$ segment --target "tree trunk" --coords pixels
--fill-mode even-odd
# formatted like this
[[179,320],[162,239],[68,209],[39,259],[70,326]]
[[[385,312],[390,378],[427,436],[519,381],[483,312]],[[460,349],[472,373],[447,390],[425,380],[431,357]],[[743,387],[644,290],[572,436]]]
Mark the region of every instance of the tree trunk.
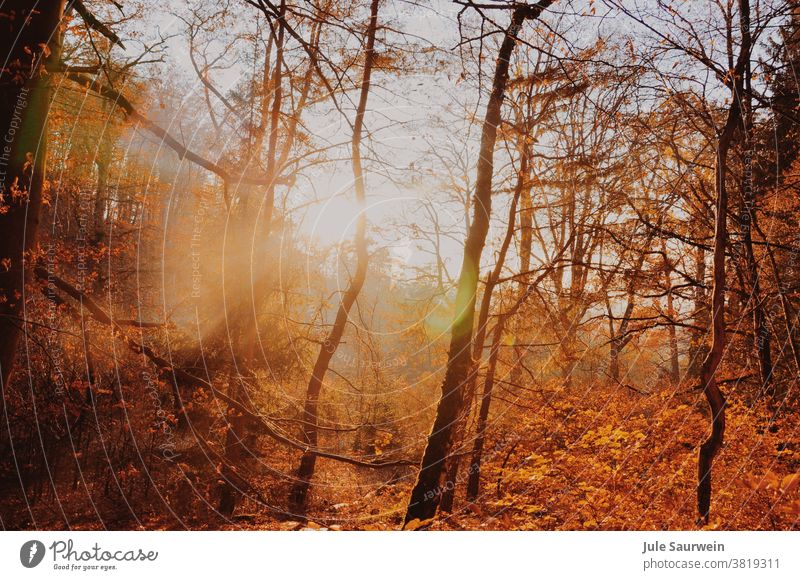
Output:
[[554,0],[543,0],[533,6],[522,6],[514,9],[509,27],[506,31],[497,58],[493,82],[483,125],[476,180],[474,212],[466,240],[455,305],[455,317],[452,325],[447,367],[436,415],[423,457],[419,473],[409,501],[403,527],[416,520],[421,524],[434,517],[440,502],[440,485],[447,457],[451,448],[453,431],[461,408],[464,388],[471,366],[471,348],[477,285],[481,259],[490,220],[494,151],[498,129],[501,119],[501,109],[509,74],[509,63],[521,26],[526,19],[536,19]]
[[620,368],[619,364],[620,346],[619,341],[615,338],[610,341],[609,364],[609,375],[616,385],[620,382]]
[[[794,327],[794,323],[796,316],[793,308],[787,296],[787,290],[785,282],[779,270],[772,246],[767,242],[765,247],[765,251],[768,257],[775,284],[776,289],[779,295],[781,304],[785,330],[789,347],[791,352],[797,374],[800,376],[800,348],[797,343]],[[774,393],[775,398],[777,402],[783,401],[787,393],[786,387],[782,387],[779,391]],[[767,241],[766,237],[755,222],[754,224],[762,238]]]
[[[100,244],[105,239],[106,213],[108,205],[108,176],[113,154],[114,140],[111,126],[106,126],[100,138],[94,162],[97,172],[96,196],[94,202],[92,221],[94,244]],[[113,107],[108,107],[107,102],[102,100],[101,110],[110,116],[113,112]]]
[[[372,69],[375,59],[374,49],[378,18],[378,8],[379,0],[372,0],[366,41],[364,65],[359,102],[357,108],[351,143],[352,153],[352,165],[355,183],[356,198],[361,208],[357,223],[356,240],[357,264],[355,273],[341,300],[333,326],[318,355],[307,389],[303,419],[303,442],[311,449],[316,448],[318,444],[318,403],[324,380],[331,360],[340,343],[346,327],[350,310],[357,298],[365,281],[368,263],[368,252],[366,234],[365,180],[362,167],[360,147],[362,138],[363,124],[370,87]],[[305,514],[308,491],[314,472],[317,455],[307,450],[301,458],[297,473],[297,479],[290,492],[289,505],[291,511],[300,515]]]
[[[636,273],[641,271],[647,254],[642,250],[634,267],[626,275],[627,279],[626,286],[626,307],[618,327],[614,331],[613,314],[609,299],[606,305],[609,318],[609,326],[611,337],[610,342],[609,365],[609,374],[615,384],[620,384],[620,368],[619,361],[621,353],[630,341],[633,335],[629,333],[629,327],[635,306]],[[647,238],[646,247],[652,238],[652,232]],[[608,282],[612,281],[610,276]]]
[[[271,230],[275,196],[275,190],[277,174],[276,164],[277,160],[277,142],[279,130],[280,113],[283,99],[282,89],[285,27],[281,21],[279,28],[276,43],[276,62],[272,81],[273,92],[272,107],[270,113],[270,130],[268,142],[267,162],[266,173],[272,181],[268,186],[264,205],[266,230],[268,238]],[[279,11],[281,18],[285,18],[286,2],[282,0]],[[263,139],[264,131],[259,131],[260,136],[257,141],[259,149],[255,154],[260,155],[260,144]],[[262,108],[265,113],[267,100],[265,95],[262,101]],[[262,118],[262,123],[266,126],[266,120]],[[264,83],[266,85],[266,68]]]
[[[493,292],[501,275],[509,247],[514,235],[518,201],[527,180],[527,172],[528,166],[527,155],[523,151],[520,163],[520,167],[515,192],[510,207],[506,233],[499,252],[496,264],[487,279],[482,298],[473,350],[473,366],[463,393],[462,410],[456,426],[455,437],[456,442],[464,438],[468,418],[470,414],[477,380],[478,369],[482,358]],[[452,511],[460,463],[460,455],[455,455],[447,459],[447,470],[446,481],[450,484],[444,486],[440,507],[441,511],[448,513]]]
[[5,388],[10,379],[21,328],[25,329],[24,316],[24,287],[27,276],[25,254],[35,247],[39,223],[47,148],[47,121],[50,99],[50,79],[44,71],[46,63],[55,62],[60,58],[60,35],[58,28],[63,14],[64,0],[54,0],[43,3],[32,3],[28,0],[7,0],[0,8],[0,48],[4,61],[0,76],[0,131],[4,139],[0,147],[0,227],[0,348],[0,387]]
[[692,330],[690,341],[690,359],[687,370],[687,377],[699,379],[701,374],[703,362],[707,356],[706,331],[702,329],[709,327],[707,296],[704,286],[706,273],[705,250],[701,247],[697,247],[695,257],[695,277],[698,285],[694,288],[694,307],[693,322],[696,329]]
[[[519,255],[520,259],[520,273],[526,273],[530,271],[531,265],[533,238],[533,220],[532,183],[535,178],[534,174],[526,175],[527,180],[521,192],[519,217],[520,229]],[[515,363],[511,369],[511,382],[515,384],[521,384],[525,365],[525,360],[529,349],[515,343],[514,348]],[[524,320],[515,319],[515,336],[519,336],[525,333],[527,325]],[[525,291],[525,278],[520,278],[518,285],[518,291],[521,296]],[[530,155],[527,142],[524,153]]]
[[[677,332],[676,325],[673,323],[668,326],[669,346],[669,371],[670,381],[673,386],[680,382],[680,371]],[[666,241],[662,239],[662,248],[665,289],[667,293],[666,298],[667,315],[672,323],[675,321],[676,313],[673,294],[671,290],[672,284],[672,267],[667,256],[667,252]]]
[[709,520],[712,486],[712,467],[714,459],[723,445],[725,428],[725,399],[716,381],[716,372],[723,356],[726,336],[725,315],[725,253],[727,241],[727,227],[728,195],[726,186],[727,166],[727,156],[736,130],[741,124],[741,97],[744,87],[743,77],[747,68],[745,64],[750,57],[749,0],[739,0],[742,35],[741,51],[736,67],[732,89],[732,101],[724,127],[718,139],[716,150],[716,206],[713,263],[711,313],[712,346],[703,364],[700,379],[711,413],[711,433],[701,446],[698,455],[698,476],[697,499],[699,523],[707,524]]
[[754,341],[759,367],[762,392],[769,392],[773,369],[771,350],[771,339],[761,293],[760,282],[760,274],[752,243],[752,228],[756,226],[755,194],[752,164],[753,160],[752,139],[752,109],[750,93],[750,64],[748,59],[745,66],[744,81],[746,91],[742,98],[743,142],[744,147],[741,186],[740,228],[742,236],[742,243],[746,269],[745,279],[749,282],[750,289],[749,299],[752,309]]
[[[749,299],[752,310],[752,318],[754,338],[754,344],[757,356],[762,391],[774,394],[771,387],[773,368],[771,349],[771,338],[767,323],[767,317],[765,312],[760,284],[760,275],[752,244],[751,227],[756,218],[752,198],[743,200],[741,220],[742,246],[743,245],[746,270],[745,280],[749,281]],[[751,185],[745,185],[744,190],[751,189]],[[749,151],[746,155],[750,155]]]
[[[229,405],[227,413],[224,419],[227,423],[224,445],[224,462],[221,469],[220,497],[218,511],[224,518],[230,518],[234,512],[240,492],[236,482],[237,476],[232,466],[238,465],[244,454],[242,452],[244,445],[243,439],[245,431],[241,413]],[[231,376],[228,395],[235,400],[241,400],[242,385],[240,383],[240,377]]]
[[97,181],[96,196],[94,201],[93,220],[93,232],[95,244],[98,244],[103,241],[105,230],[105,214],[107,205],[108,189],[108,178],[109,160],[100,152],[95,162],[97,170]]
[[491,351],[480,407],[472,456],[468,478],[466,496],[468,501],[474,501],[478,498],[480,483],[480,469],[490,408],[499,349],[506,318],[502,316],[498,321],[492,339]]
[[[712,419],[712,432],[701,446],[698,459],[698,511],[702,523],[708,523],[711,495],[711,471],[714,458],[722,446],[725,427],[724,397],[715,379],[715,374],[723,355],[725,340],[725,248],[727,240],[726,224],[727,204],[727,191],[725,185],[727,155],[730,141],[729,136],[724,143],[721,138],[717,150],[716,186],[717,192],[713,262],[712,310],[711,316],[712,336],[712,345],[701,369],[700,382],[709,405]],[[728,135],[727,130],[723,137]]]

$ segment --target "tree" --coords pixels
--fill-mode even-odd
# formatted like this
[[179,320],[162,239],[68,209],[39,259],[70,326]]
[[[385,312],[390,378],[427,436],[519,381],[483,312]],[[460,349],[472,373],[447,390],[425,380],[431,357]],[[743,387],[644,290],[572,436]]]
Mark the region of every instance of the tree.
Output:
[[[378,16],[379,0],[372,0],[370,6],[370,17],[365,36],[364,53],[365,57],[362,75],[359,100],[357,106],[351,142],[352,162],[356,198],[361,208],[357,221],[355,242],[357,259],[356,270],[343,294],[333,325],[318,354],[307,389],[303,415],[303,442],[311,449],[317,448],[318,439],[318,408],[320,395],[328,368],[345,332],[350,311],[357,299],[366,278],[369,255],[366,235],[366,202],[365,179],[362,165],[361,146],[365,116],[375,58],[375,40],[378,27]],[[291,491],[289,500],[290,508],[295,513],[304,513],[310,481],[314,473],[317,455],[309,450],[302,455],[297,472],[297,480]]]
[[446,460],[452,444],[452,436],[462,404],[464,387],[471,365],[471,350],[477,287],[481,257],[488,230],[491,207],[494,149],[509,72],[510,60],[523,25],[528,20],[535,20],[552,4],[552,0],[541,0],[533,5],[521,5],[513,9],[509,26],[505,30],[496,62],[491,91],[483,123],[475,189],[474,211],[464,246],[464,254],[459,278],[446,372],[441,389],[442,393],[435,419],[422,460],[417,480],[413,488],[404,520],[404,528],[414,521],[425,522],[434,517],[440,501],[440,486]]
[[726,120],[717,140],[716,149],[715,190],[716,195],[714,244],[712,277],[711,312],[712,342],[711,348],[701,370],[700,382],[708,401],[712,419],[711,433],[701,446],[698,458],[698,480],[697,497],[700,520],[708,524],[711,500],[712,462],[722,446],[725,432],[725,399],[716,380],[716,373],[723,356],[726,335],[725,316],[725,260],[727,237],[728,192],[726,187],[728,154],[733,142],[735,133],[742,123],[745,76],[750,58],[751,40],[749,28],[750,13],[748,0],[739,0],[742,34],[742,43],[731,82],[731,103]]
[[4,233],[0,237],[0,343],[0,386],[7,386],[13,369],[20,332],[25,329],[25,282],[29,276],[25,263],[36,244],[47,155],[47,120],[50,103],[51,77],[47,72],[47,66],[53,68],[60,60],[61,32],[59,28],[63,16],[64,0],[52,1],[41,7],[23,0],[5,2],[2,6],[3,41],[0,47],[5,60],[0,75],[0,129],[4,136],[0,193],[0,229]]

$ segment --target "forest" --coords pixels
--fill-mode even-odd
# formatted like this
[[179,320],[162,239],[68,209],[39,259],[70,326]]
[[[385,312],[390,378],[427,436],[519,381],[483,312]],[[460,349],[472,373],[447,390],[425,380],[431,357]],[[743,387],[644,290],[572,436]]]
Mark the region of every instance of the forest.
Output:
[[800,1],[785,0],[3,0],[0,17],[0,530],[792,530],[800,520],[800,80]]

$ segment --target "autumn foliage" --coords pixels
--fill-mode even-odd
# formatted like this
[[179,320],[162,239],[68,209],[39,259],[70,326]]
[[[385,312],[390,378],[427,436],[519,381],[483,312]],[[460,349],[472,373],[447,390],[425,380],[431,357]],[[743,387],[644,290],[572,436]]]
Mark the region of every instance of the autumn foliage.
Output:
[[[659,530],[663,529],[790,530],[800,518],[800,346],[796,328],[800,297],[800,184],[799,85],[790,70],[800,65],[800,13],[794,2],[736,0],[725,11],[715,2],[659,2],[652,12],[618,1],[443,2],[421,7],[393,0],[157,3],[88,0],[53,4],[39,13],[22,1],[0,6],[0,33],[3,51],[13,56],[0,75],[7,154],[0,148],[0,379],[0,526],[4,529],[233,529]],[[168,15],[177,24],[167,33],[153,24]]]

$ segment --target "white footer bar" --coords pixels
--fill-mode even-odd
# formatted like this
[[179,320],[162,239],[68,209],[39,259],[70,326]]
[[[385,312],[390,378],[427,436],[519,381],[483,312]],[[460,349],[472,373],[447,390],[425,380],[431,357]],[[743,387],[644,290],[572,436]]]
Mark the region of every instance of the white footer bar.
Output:
[[0,578],[99,578],[120,579],[167,578],[185,580],[196,578],[240,579],[242,574],[258,574],[258,578],[326,579],[501,578],[513,574],[515,579],[562,578],[583,575],[588,578],[726,578],[800,578],[800,535],[795,532],[32,532],[0,532]]

